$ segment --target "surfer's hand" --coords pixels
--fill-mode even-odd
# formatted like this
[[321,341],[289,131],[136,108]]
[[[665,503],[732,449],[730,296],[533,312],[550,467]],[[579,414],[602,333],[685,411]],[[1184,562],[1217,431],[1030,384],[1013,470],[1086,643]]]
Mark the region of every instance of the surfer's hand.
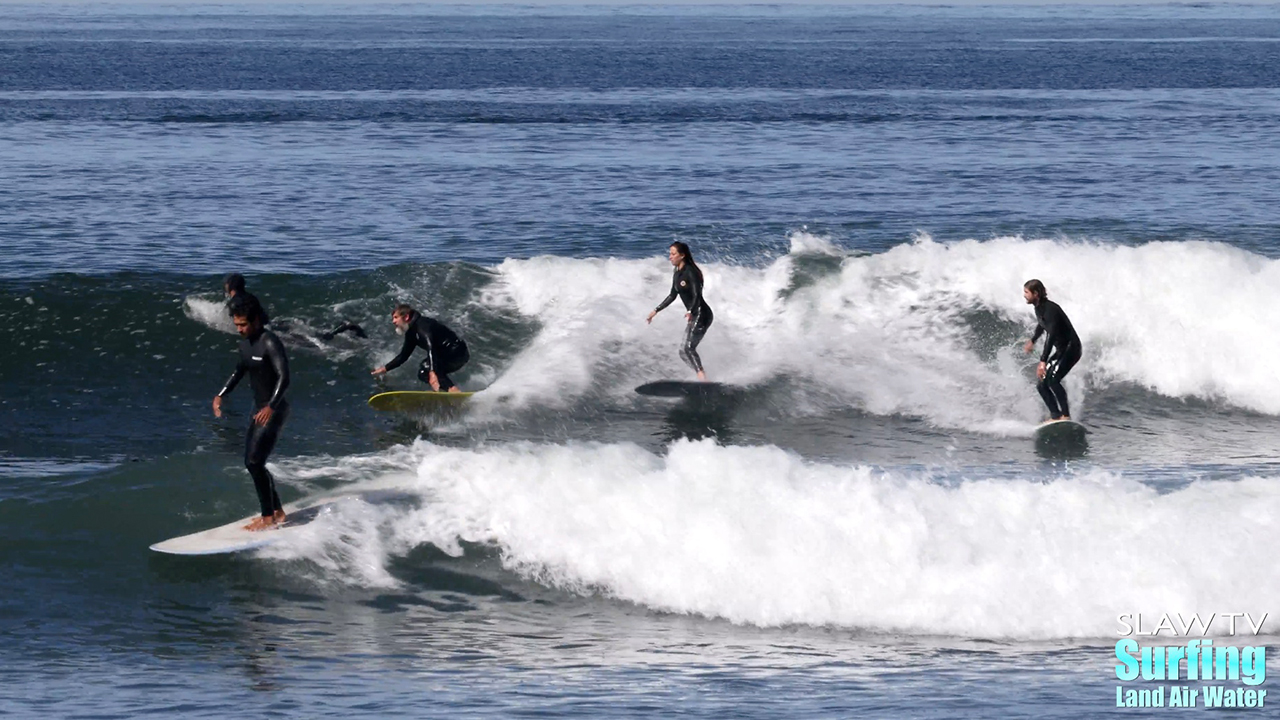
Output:
[[1034,341],[1028,340],[1024,346],[1024,351],[1029,354],[1034,350]]
[[434,371],[428,371],[428,381],[433,390],[438,391],[440,390],[440,384],[437,375]]
[[371,375],[376,376],[382,375],[388,372],[386,366],[381,366],[371,371]]
[[646,324],[650,324],[653,318],[656,316],[657,312],[656,310],[650,312],[646,318]]
[[254,421],[257,425],[264,426],[269,422],[273,414],[273,409],[269,406],[265,406],[254,415]]
[[688,311],[685,315],[685,317],[687,321],[691,321],[692,319],[692,313]]
[[215,417],[220,418],[222,417],[222,395],[217,395],[213,400],[212,406]]
[[1046,363],[1042,361],[1038,364],[1037,369],[1037,375],[1038,379],[1043,380],[1046,375]]

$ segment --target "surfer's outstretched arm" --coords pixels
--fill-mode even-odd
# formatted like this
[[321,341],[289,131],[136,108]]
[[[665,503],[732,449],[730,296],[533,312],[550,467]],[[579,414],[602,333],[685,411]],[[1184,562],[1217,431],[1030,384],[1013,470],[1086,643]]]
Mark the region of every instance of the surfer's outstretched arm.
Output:
[[346,332],[350,332],[362,339],[367,339],[367,334],[360,325],[350,321],[345,321],[340,325],[329,332],[323,333],[320,337],[325,341],[331,341],[338,335]]
[[655,309],[651,311],[646,320],[646,322],[650,322],[656,315],[670,305],[675,300],[678,295],[678,288],[677,281],[673,278],[672,288],[670,293]]
[[406,319],[402,325],[399,314],[393,314],[393,321],[399,328],[404,326],[404,341],[401,351],[391,360],[384,365],[372,371],[372,375],[381,375],[398,367],[408,360],[417,345],[417,336],[412,324]]
[[386,371],[394,370],[408,360],[412,354],[416,346],[415,338],[412,332],[406,332],[403,345],[401,350],[391,361],[387,362],[384,367]]

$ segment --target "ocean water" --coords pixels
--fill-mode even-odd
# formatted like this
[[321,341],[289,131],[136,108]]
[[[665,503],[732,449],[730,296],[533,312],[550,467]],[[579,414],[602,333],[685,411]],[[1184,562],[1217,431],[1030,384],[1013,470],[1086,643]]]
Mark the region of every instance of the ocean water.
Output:
[[[1217,644],[1277,647],[1280,582],[1270,555],[1280,544],[1280,342],[1273,310],[1280,302],[1280,7],[1208,5],[982,7],[864,6],[0,5],[0,712],[19,717],[633,717],[1076,717],[1198,715],[1205,709],[1117,709],[1116,690],[1203,683],[1116,680],[1120,616],[1219,616],[1209,633]],[[148,545],[253,513],[256,499],[241,459],[250,401],[242,388],[219,421],[209,403],[233,367],[236,340],[222,305],[220,276],[235,270],[265,302],[291,357],[293,410],[271,463],[285,501],[330,494],[358,496],[287,540],[251,554],[206,558],[162,557]],[[400,347],[387,315],[406,300],[463,334],[473,359],[455,378],[479,393],[460,414],[376,415],[364,402],[372,392],[420,387],[410,366],[379,382],[368,375]],[[1091,429],[1084,447],[1038,443],[1034,363],[1020,349],[1035,321],[1020,285],[1040,277],[1080,331],[1086,354],[1067,380],[1073,415]],[[693,246],[716,319],[700,349],[709,374],[735,391],[689,403],[634,394],[644,381],[691,377],[676,355],[684,321],[676,308],[643,322],[670,286],[669,242]],[[1229,635],[1224,613],[1246,613],[1262,627]],[[370,337],[320,335],[345,320],[360,323]],[[1143,644],[1186,645],[1168,631]]]

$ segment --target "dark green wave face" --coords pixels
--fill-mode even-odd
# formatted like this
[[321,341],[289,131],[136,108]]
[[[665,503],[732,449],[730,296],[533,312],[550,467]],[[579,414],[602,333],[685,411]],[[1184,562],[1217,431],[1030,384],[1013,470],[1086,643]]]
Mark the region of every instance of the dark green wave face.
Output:
[[[159,274],[59,275],[29,281],[0,283],[0,384],[4,413],[11,419],[0,433],[0,451],[17,457],[155,457],[207,444],[211,429],[228,429],[213,420],[209,402],[235,367],[237,339],[224,312],[220,277]],[[297,453],[359,449],[374,425],[359,401],[378,388],[367,372],[399,351],[400,343],[388,319],[393,305],[404,300],[449,320],[479,351],[477,359],[460,377],[463,381],[491,373],[519,347],[511,342],[532,332],[530,323],[471,302],[476,292],[490,282],[490,272],[471,265],[403,266],[331,276],[251,276],[251,291],[262,297],[289,352],[293,380],[287,396],[295,406],[288,445]],[[321,336],[348,321],[367,329],[368,340],[346,332],[326,342]],[[229,399],[229,410],[244,420],[250,400],[243,388]],[[394,382],[409,382],[417,363],[394,378]]]

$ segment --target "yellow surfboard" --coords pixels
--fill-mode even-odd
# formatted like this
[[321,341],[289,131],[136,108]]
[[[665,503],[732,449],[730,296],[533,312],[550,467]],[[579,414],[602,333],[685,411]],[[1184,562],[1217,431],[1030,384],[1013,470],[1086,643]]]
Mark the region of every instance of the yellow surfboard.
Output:
[[404,391],[392,391],[373,395],[368,401],[369,406],[377,411],[398,412],[430,412],[455,408],[477,393],[473,392]]

